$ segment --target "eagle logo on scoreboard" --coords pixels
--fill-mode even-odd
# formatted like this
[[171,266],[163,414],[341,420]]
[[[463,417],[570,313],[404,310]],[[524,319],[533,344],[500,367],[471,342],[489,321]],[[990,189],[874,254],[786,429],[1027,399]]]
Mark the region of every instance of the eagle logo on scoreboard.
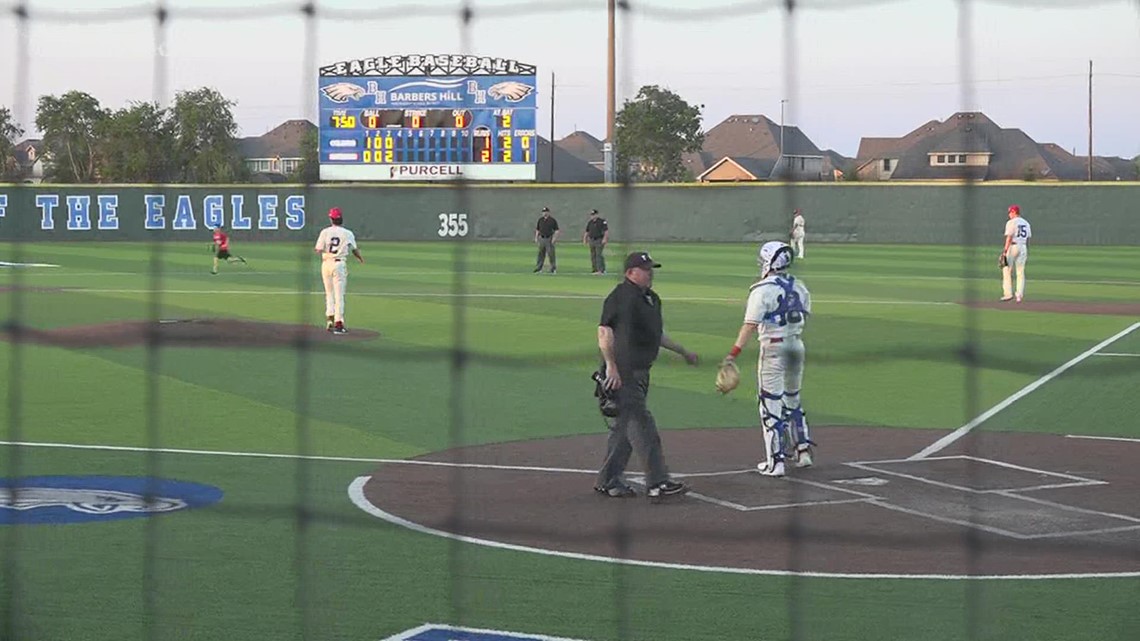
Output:
[[359,85],[348,82],[339,82],[321,88],[322,93],[332,101],[339,104],[347,103],[350,98],[354,100],[362,98],[365,94],[365,88]]
[[516,103],[521,101],[534,92],[534,87],[517,81],[506,81],[495,84],[488,88],[488,92],[494,99],[504,99],[509,102]]

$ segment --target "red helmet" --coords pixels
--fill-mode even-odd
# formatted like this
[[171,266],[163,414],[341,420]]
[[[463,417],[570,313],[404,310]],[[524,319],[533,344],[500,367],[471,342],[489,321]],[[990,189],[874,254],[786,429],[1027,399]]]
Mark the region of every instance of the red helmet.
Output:
[[329,210],[329,218],[332,220],[339,220],[343,217],[341,211],[338,207],[334,207]]
[[1020,215],[1020,210],[1019,206],[1015,204],[1016,205],[1011,205],[1008,210],[1009,213]]

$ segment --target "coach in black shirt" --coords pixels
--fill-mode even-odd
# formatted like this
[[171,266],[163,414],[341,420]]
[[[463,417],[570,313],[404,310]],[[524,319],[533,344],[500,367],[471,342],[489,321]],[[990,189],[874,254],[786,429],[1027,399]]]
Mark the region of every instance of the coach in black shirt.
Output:
[[604,363],[605,376],[603,387],[617,394],[618,415],[609,434],[606,458],[598,474],[595,490],[610,497],[625,497],[636,495],[622,478],[634,447],[645,468],[647,495],[652,499],[688,492],[684,484],[671,480],[664,462],[661,441],[654,419],[646,405],[651,369],[661,347],[682,355],[690,365],[696,365],[698,357],[664,334],[661,299],[651,288],[655,268],[661,267],[645,252],[633,252],[625,261],[625,278],[605,299],[598,329],[598,342]]
[[608,241],[608,222],[600,216],[596,209],[592,209],[583,236],[583,243],[588,245],[590,249],[591,265],[593,274],[606,274],[604,249]]
[[537,221],[535,231],[535,241],[539,247],[536,265],[534,272],[536,273],[542,270],[547,253],[549,253],[551,273],[556,273],[556,264],[555,243],[561,232],[556,219],[552,216],[548,207],[542,207],[542,214]]

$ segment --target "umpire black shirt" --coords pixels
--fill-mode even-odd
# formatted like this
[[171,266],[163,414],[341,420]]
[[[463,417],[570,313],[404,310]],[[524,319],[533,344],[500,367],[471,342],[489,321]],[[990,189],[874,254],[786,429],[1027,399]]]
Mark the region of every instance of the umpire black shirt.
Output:
[[621,284],[617,285],[605,300],[599,325],[612,328],[614,335],[614,356],[620,373],[634,370],[648,369],[657,358],[663,333],[663,320],[660,297],[651,289],[644,290],[626,278]]
[[586,231],[588,238],[596,240],[604,238],[605,233],[608,229],[608,223],[604,218],[598,217],[593,217],[588,222],[586,226]]
[[551,237],[559,228],[558,224],[553,216],[541,216],[538,220],[536,228],[540,237],[547,238]]

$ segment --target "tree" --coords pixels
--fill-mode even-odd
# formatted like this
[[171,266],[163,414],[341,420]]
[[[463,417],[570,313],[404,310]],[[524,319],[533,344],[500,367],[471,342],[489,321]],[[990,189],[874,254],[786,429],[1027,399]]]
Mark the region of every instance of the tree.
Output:
[[616,122],[617,172],[620,179],[653,182],[672,182],[683,180],[686,172],[681,156],[687,152],[699,151],[704,138],[701,128],[700,106],[690,105],[677,94],[654,85],[642,87],[633,100],[627,100],[616,116]]
[[35,124],[37,129],[43,133],[43,146],[51,161],[46,168],[45,178],[54,182],[73,183],[95,182],[97,166],[98,130],[109,114],[94,97],[84,92],[71,91],[58,97],[50,95],[41,97],[38,102]]
[[8,107],[0,107],[0,181],[8,182],[18,178],[19,167],[14,156],[15,145],[17,138],[23,135],[23,129],[12,120],[12,115]]
[[183,182],[200,183],[240,182],[247,179],[247,174],[238,150],[236,135],[238,129],[231,109],[236,103],[228,100],[214,89],[204,87],[196,90],[179,92],[176,96],[170,111],[174,140],[175,177]]
[[157,183],[168,182],[174,178],[175,165],[171,157],[171,150],[176,148],[173,126],[169,112],[154,103],[138,102],[111,114],[98,126],[100,178],[108,182],[125,183]]
[[307,184],[319,182],[319,142],[317,129],[307,129],[303,134],[300,142],[302,157],[300,164],[290,176],[290,181]]

